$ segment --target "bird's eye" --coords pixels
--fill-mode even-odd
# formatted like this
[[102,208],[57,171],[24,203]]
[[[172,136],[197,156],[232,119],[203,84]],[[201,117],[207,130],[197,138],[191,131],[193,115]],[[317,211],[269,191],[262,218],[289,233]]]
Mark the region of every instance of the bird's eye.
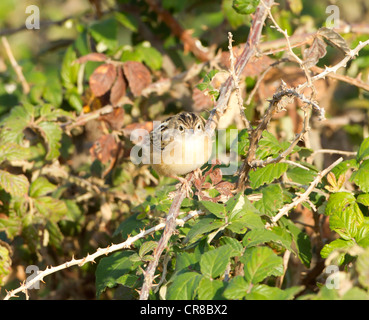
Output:
[[201,129],[201,124],[198,124],[196,128],[199,132]]
[[183,132],[184,131],[184,127],[181,125],[179,125],[179,128],[178,128],[180,132]]

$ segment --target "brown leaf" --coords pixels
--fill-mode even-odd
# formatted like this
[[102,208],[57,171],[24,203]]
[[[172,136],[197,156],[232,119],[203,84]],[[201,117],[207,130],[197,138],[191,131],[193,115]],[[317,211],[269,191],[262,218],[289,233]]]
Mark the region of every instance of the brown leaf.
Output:
[[119,130],[121,129],[123,125],[124,115],[124,109],[120,107],[115,107],[112,112],[105,114],[101,115],[98,120],[104,121],[111,130]]
[[89,82],[91,90],[95,96],[101,96],[107,92],[111,87],[113,84],[116,77],[116,68],[111,64],[102,64],[94,70],[94,71],[90,77]]
[[[146,130],[148,135],[153,129],[153,122],[151,121],[145,121],[147,122],[139,123],[133,123],[126,126],[123,130],[124,136],[129,137],[134,144],[141,142],[142,136],[142,131],[138,131],[138,129],[142,129]],[[136,132],[134,131],[137,130]]]
[[335,47],[340,50],[344,53],[346,54],[350,52],[351,51],[344,38],[338,33],[332,29],[325,27],[323,27],[319,29],[317,34],[325,39],[331,46]]
[[108,58],[107,57],[106,55],[102,53],[98,53],[94,52],[95,53],[90,53],[81,57],[75,61],[81,64],[84,63],[86,63],[87,61],[91,61],[100,62],[104,61]]
[[223,195],[228,196],[233,196],[233,193],[230,191],[235,189],[235,185],[230,182],[227,181],[223,181],[221,182],[215,186],[215,189],[220,193]]
[[125,96],[127,84],[126,85],[126,80],[124,79],[123,72],[122,68],[118,68],[117,71],[118,71],[117,78],[111,90],[110,97],[111,104],[114,106],[118,105],[122,97]]
[[314,41],[310,47],[304,50],[304,54],[305,64],[307,68],[309,68],[317,64],[318,61],[325,56],[327,52],[326,49],[326,45],[324,41],[318,37],[315,37]]
[[205,95],[202,91],[195,87],[193,90],[192,98],[194,102],[193,109],[194,107],[194,111],[199,112],[200,112],[209,108],[213,106],[214,103],[209,95]]
[[220,168],[217,168],[213,170],[210,174],[210,176],[209,174],[211,180],[213,184],[214,185],[218,184],[222,179],[222,173]]
[[135,61],[126,61],[123,66],[124,74],[128,81],[130,89],[135,97],[140,96],[143,89],[147,87],[151,82],[151,75],[149,71],[142,63]]
[[119,147],[113,135],[109,134],[103,136],[99,138],[89,150],[92,158],[92,160],[98,159],[100,161],[104,164],[108,162],[113,159],[115,159],[119,150]]

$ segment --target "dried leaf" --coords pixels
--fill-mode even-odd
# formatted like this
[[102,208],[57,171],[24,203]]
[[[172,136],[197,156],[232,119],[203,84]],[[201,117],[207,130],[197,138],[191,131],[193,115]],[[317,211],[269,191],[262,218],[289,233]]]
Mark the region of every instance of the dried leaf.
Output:
[[130,89],[135,97],[140,96],[143,89],[147,87],[151,82],[151,76],[149,71],[142,63],[135,61],[126,61],[123,66],[124,74],[128,81]]
[[112,112],[105,114],[101,115],[98,120],[104,121],[111,130],[119,130],[121,129],[123,125],[124,115],[124,109],[120,107],[115,107]]
[[333,187],[336,187],[337,185],[337,183],[335,175],[331,172],[329,174],[328,172],[327,179],[328,183]]
[[91,90],[95,96],[101,96],[107,92],[112,86],[116,77],[116,68],[111,64],[103,64],[98,67],[95,70],[90,77],[89,82]]
[[350,52],[351,51],[344,38],[338,33],[332,29],[324,27],[323,27],[319,29],[317,34],[325,39],[331,46],[335,47],[340,50],[344,53],[346,54]]
[[102,53],[98,53],[94,52],[95,53],[90,53],[81,57],[80,58],[76,60],[76,62],[81,64],[85,63],[89,61],[93,61],[98,62],[106,61],[107,57],[106,55]]
[[316,65],[320,59],[324,57],[327,53],[326,49],[326,45],[324,41],[318,37],[315,37],[314,41],[310,47],[304,50],[304,54],[305,64],[307,68],[309,68]]
[[221,182],[215,186],[215,189],[220,193],[223,195],[228,196],[233,196],[233,193],[230,191],[235,189],[235,185],[230,182],[226,181],[223,181]]
[[337,184],[338,189],[341,189],[342,188],[344,184],[346,179],[344,174],[342,174],[341,176],[340,174]]
[[98,139],[90,149],[90,153],[92,158],[92,160],[98,159],[100,161],[104,164],[110,161],[111,160],[116,158],[119,147],[113,135],[109,134],[105,135]]
[[213,184],[214,185],[218,184],[222,179],[222,173],[220,168],[217,168],[211,172],[210,175],[209,174],[211,180]]
[[194,102],[193,108],[194,106],[194,111],[200,112],[209,108],[213,106],[213,102],[210,96],[209,95],[205,95],[204,92],[195,87],[193,90],[192,98]]
[[118,68],[117,71],[118,71],[117,78],[111,90],[110,97],[111,104],[114,106],[118,105],[122,97],[125,96],[127,84],[126,85],[126,80],[124,79],[123,72],[122,68]]

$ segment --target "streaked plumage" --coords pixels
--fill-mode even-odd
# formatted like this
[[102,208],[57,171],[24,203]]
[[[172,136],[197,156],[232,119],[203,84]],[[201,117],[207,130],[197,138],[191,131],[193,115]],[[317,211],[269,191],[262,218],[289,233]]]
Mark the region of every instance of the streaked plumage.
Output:
[[186,174],[201,167],[210,158],[211,152],[211,138],[205,133],[205,121],[202,117],[190,112],[183,112],[167,119],[150,133],[150,141],[151,151],[150,155],[152,166],[158,174],[175,177]]

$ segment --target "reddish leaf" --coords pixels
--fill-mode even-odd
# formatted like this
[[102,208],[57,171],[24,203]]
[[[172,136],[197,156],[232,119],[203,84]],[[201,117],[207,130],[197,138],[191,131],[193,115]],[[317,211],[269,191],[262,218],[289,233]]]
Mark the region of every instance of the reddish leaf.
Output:
[[101,162],[105,164],[111,160],[116,158],[119,147],[113,135],[109,134],[103,136],[98,139],[90,149],[90,153],[93,160],[97,159],[101,161]]
[[116,77],[116,68],[111,64],[102,64],[94,70],[93,74],[90,77],[89,82],[91,90],[95,96],[101,96],[107,92],[111,87],[113,84]]
[[335,47],[340,50],[345,54],[347,54],[351,51],[345,40],[341,35],[332,29],[324,27],[323,27],[318,30],[318,35],[323,37],[331,46]]
[[230,196],[229,197],[233,196],[232,192],[230,191],[235,189],[235,185],[227,181],[223,181],[221,182],[215,186],[215,189],[220,193],[226,196]]
[[99,118],[99,120],[104,121],[108,126],[111,130],[119,130],[121,129],[123,125],[124,115],[124,109],[120,107],[115,107],[112,112],[105,114],[101,115]]
[[[139,123],[133,123],[126,126],[123,130],[124,136],[129,137],[134,144],[141,142],[142,136],[142,130],[138,131],[138,129],[142,129],[146,130],[147,136],[153,129],[153,122],[151,121],[145,121],[147,122]],[[134,131],[137,130],[136,132]]]
[[87,61],[91,61],[100,62],[104,61],[108,58],[107,57],[105,54],[101,53],[96,53],[90,53],[81,57],[75,61],[77,62],[83,64],[81,63],[86,63]]
[[126,61],[123,66],[124,73],[128,81],[131,90],[134,96],[140,96],[143,89],[147,87],[151,82],[151,76],[149,71],[142,63],[135,61]]
[[211,172],[210,175],[209,174],[211,180],[213,184],[214,185],[218,184],[222,179],[222,173],[220,168],[217,168]]
[[205,95],[202,91],[195,87],[193,90],[192,98],[194,102],[194,111],[200,112],[209,108],[213,106],[213,102],[210,96],[209,95]]
[[317,63],[320,59],[326,55],[326,45],[324,41],[318,37],[315,37],[315,38],[312,44],[308,49],[304,50],[304,54],[305,64],[307,68],[309,68],[317,64]]
[[116,106],[119,104],[120,100],[124,95],[125,97],[126,89],[127,85],[123,75],[123,71],[121,67],[117,69],[118,73],[117,78],[111,90],[110,97],[111,105]]

